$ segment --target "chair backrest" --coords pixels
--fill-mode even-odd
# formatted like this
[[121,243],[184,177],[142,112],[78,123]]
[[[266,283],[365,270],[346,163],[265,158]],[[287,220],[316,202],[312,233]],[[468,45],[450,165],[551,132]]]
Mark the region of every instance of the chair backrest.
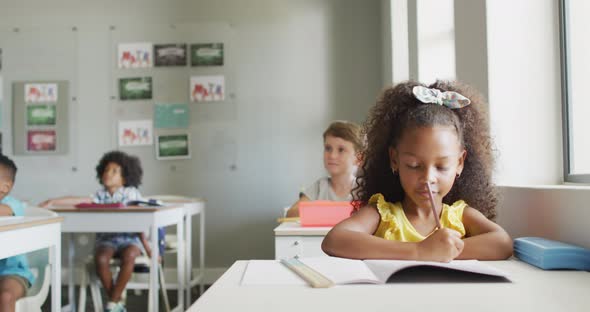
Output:
[[[28,253],[26,254],[28,264],[30,268],[36,268],[39,273],[39,278],[42,282],[45,269],[49,261],[49,253],[48,249],[43,249]],[[53,212],[53,211],[35,206],[28,205],[25,207],[24,214],[26,216],[43,216],[50,217],[57,216],[57,213]]]

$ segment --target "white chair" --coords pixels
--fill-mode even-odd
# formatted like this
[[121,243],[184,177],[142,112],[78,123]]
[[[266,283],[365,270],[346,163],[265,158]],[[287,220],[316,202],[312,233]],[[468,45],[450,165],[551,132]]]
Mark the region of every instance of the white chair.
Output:
[[[51,281],[51,273],[49,261],[49,254],[47,250],[40,250],[27,254],[27,258],[31,271],[36,278],[35,283],[27,291],[26,296],[16,301],[16,311],[18,312],[41,311],[41,307],[47,298]],[[25,208],[25,216],[57,216],[57,214],[49,210],[33,206]]]
[[[104,312],[102,299],[100,291],[101,282],[96,273],[95,263],[93,255],[90,255],[85,264],[85,268],[81,277],[79,293],[78,311],[86,311],[86,288],[90,287],[91,296],[93,303],[95,312]],[[123,293],[123,301],[126,297],[126,290],[130,289],[139,290],[144,290],[149,289],[149,272],[134,272]],[[160,288],[164,301],[166,311],[170,311],[170,305],[166,291],[167,289],[162,266],[160,262],[158,265]],[[135,266],[143,265],[149,268],[150,260],[144,249],[141,256],[135,258]],[[116,275],[120,264],[119,259],[111,259],[110,265],[112,273]],[[168,235],[166,235],[166,241],[168,241]],[[148,296],[151,297],[151,292]]]

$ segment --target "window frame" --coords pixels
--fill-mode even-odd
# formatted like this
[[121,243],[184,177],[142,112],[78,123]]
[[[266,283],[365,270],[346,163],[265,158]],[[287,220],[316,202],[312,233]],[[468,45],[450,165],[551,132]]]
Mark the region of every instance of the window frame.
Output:
[[571,112],[571,97],[570,99],[571,90],[569,70],[570,66],[569,43],[568,25],[569,17],[568,13],[569,7],[569,0],[559,0],[559,22],[560,44],[561,85],[562,108],[563,152],[563,168],[564,182],[569,183],[590,183],[590,174],[571,174],[570,150],[573,140],[572,132],[570,128]]

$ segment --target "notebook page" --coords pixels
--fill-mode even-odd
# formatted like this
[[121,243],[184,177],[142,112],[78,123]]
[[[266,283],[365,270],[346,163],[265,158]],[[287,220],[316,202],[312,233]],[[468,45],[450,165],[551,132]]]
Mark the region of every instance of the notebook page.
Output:
[[318,257],[302,258],[298,260],[320,273],[336,284],[363,283],[369,283],[376,284],[380,282],[363,261],[343,258],[321,256],[323,257]]
[[306,285],[306,282],[302,279],[299,276],[277,260],[250,260],[247,265],[246,270],[242,278],[241,285]]
[[401,270],[412,267],[423,266],[428,266],[437,267],[461,271],[481,274],[493,276],[508,277],[505,273],[495,268],[477,260],[455,260],[448,263],[435,262],[419,261],[386,260],[385,260],[366,260],[364,261],[367,266],[375,275],[380,282],[384,284],[391,275]]

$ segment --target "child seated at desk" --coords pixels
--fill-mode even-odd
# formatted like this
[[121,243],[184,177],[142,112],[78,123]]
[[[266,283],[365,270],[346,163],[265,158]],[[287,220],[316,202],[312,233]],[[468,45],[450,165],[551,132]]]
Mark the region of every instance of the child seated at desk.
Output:
[[[26,259],[24,255],[18,255],[0,260],[0,311],[15,311],[16,301],[20,298],[24,297],[28,288],[33,284],[35,279],[30,270]],[[0,154],[0,216],[23,216],[25,205],[18,200],[8,195],[12,189],[15,179],[17,168],[14,162],[6,156]]]
[[299,203],[303,201],[316,200],[345,201],[351,201],[352,197],[351,192],[356,184],[355,172],[357,167],[360,163],[362,150],[364,145],[360,126],[354,123],[346,121],[335,121],[327,128],[323,134],[324,144],[324,152],[323,156],[324,166],[329,175],[319,179],[299,194],[299,199],[286,213],[286,217],[295,217],[299,216]]
[[[95,258],[97,273],[109,298],[106,311],[126,311],[124,305],[121,301],[122,293],[134,270],[135,260],[142,252],[142,245],[149,257],[152,250],[143,233],[96,233]],[[142,196],[137,188],[141,183],[143,173],[139,159],[120,151],[112,151],[104,154],[96,168],[97,177],[103,187],[94,194],[93,198],[83,197],[64,197],[48,200],[40,204],[41,207],[48,207],[58,205],[72,205],[90,201],[103,204],[120,202],[125,204],[134,200],[141,200]],[[117,280],[113,283],[112,275],[110,269],[110,262],[113,257],[119,257],[121,264]],[[159,229],[159,250],[161,256],[164,250],[163,239],[163,229]]]
[[497,224],[492,221],[498,199],[491,177],[493,161],[492,147],[488,123],[482,111],[486,106],[481,96],[472,89],[459,83],[439,81],[429,86],[409,81],[385,90],[370,112],[366,125],[367,143],[362,170],[358,180],[359,188],[354,192],[357,212],[334,227],[323,240],[322,250],[329,255],[347,258],[368,259],[398,259],[448,262],[455,259],[470,259],[491,260],[506,259],[512,255],[512,241],[508,234]]

